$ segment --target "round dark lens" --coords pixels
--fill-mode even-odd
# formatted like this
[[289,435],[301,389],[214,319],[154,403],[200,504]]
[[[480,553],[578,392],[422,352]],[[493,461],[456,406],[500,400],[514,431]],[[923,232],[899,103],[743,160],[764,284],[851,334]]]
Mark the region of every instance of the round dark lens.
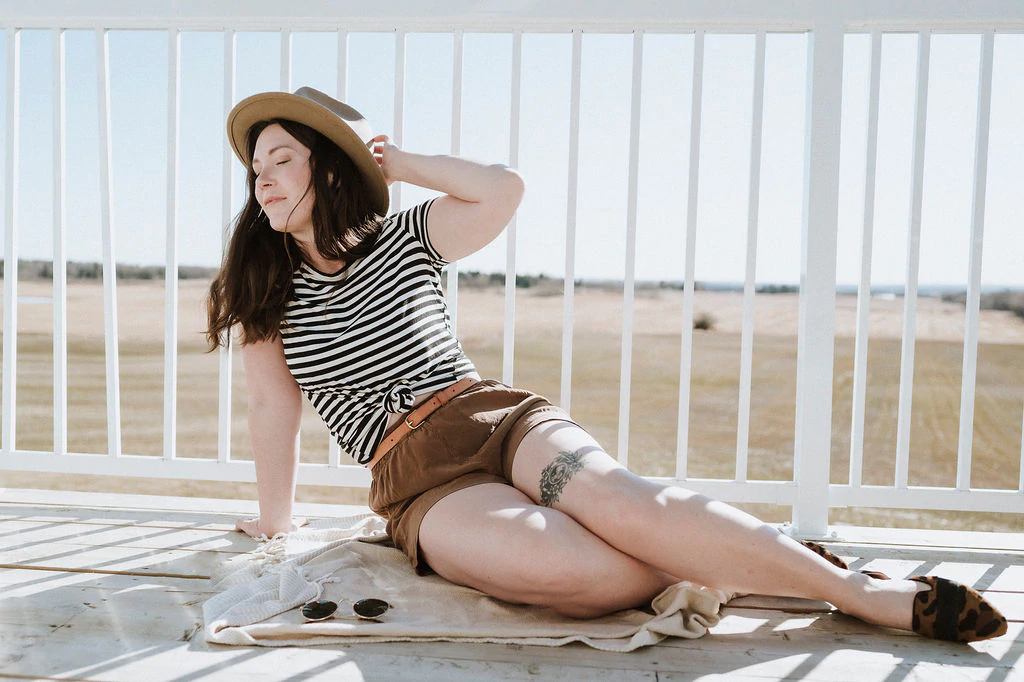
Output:
[[384,600],[373,598],[358,600],[353,605],[353,610],[356,615],[362,618],[378,618],[388,611],[390,604]]
[[313,621],[325,620],[334,615],[338,608],[338,604],[332,601],[324,600],[307,603],[302,607],[301,612],[304,618]]

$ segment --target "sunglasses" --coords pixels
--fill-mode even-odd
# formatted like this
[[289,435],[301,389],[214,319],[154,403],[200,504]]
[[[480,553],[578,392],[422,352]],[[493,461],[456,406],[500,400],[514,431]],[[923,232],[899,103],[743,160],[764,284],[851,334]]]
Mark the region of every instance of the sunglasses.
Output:
[[[373,598],[368,598],[353,602],[353,613],[358,620],[377,620],[387,612],[393,606],[384,600]],[[335,617],[340,618],[347,618],[343,616],[335,616],[339,606],[336,602],[327,600],[318,600],[304,605],[300,611],[307,622],[315,622],[324,621]]]

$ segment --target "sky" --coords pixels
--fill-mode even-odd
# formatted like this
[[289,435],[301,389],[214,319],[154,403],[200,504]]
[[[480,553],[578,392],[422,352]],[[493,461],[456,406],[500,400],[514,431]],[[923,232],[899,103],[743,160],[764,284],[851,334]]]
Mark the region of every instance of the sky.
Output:
[[[116,256],[120,263],[163,264],[166,248],[168,37],[162,31],[112,31],[109,36]],[[745,264],[754,50],[753,35],[706,36],[695,263],[698,282],[742,282]],[[968,273],[980,35],[932,35],[919,280],[922,285],[966,285]],[[632,35],[585,34],[583,38],[575,275],[580,279],[621,279],[625,273]],[[638,280],[677,281],[684,279],[693,35],[645,35],[643,51],[636,270]],[[523,69],[518,167],[528,191],[517,217],[517,273],[560,277],[565,273],[572,38],[569,34],[524,34],[522,45]],[[767,41],[763,146],[759,214],[757,283],[799,282],[808,38],[803,34],[769,34]],[[213,266],[219,262],[224,223],[222,213],[224,38],[217,32],[184,32],[181,37],[179,263]],[[453,39],[445,34],[409,34],[406,39],[404,125],[397,133],[394,118],[395,38],[392,33],[349,33],[346,100],[409,151],[436,155],[451,152]],[[1024,104],[1024,35],[996,34],[982,284],[1023,287],[1024,133],[1018,123]],[[899,285],[906,281],[917,43],[913,34],[886,34],[883,44],[872,285]],[[20,192],[18,197],[21,259],[52,258],[53,195],[52,34],[46,30],[21,32]],[[101,260],[96,35],[91,30],[67,32],[67,256],[76,262]],[[510,34],[465,34],[461,154],[490,163],[509,163],[512,39]],[[848,35],[844,63],[837,279],[840,284],[856,284],[860,271],[870,41],[867,35]],[[281,89],[279,33],[237,33],[237,100],[260,91]],[[338,33],[292,33],[291,89],[307,85],[336,94]],[[503,272],[506,247],[504,237],[460,264],[462,270]],[[403,187],[400,209],[427,199],[432,191]],[[6,60],[6,37],[0,34],[0,59]]]

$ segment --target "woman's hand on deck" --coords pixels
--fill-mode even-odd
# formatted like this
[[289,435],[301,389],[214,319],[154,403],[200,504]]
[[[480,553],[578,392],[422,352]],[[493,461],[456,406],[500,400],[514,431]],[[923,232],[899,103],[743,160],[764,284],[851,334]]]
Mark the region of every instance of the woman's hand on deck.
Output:
[[[259,517],[250,517],[236,520],[235,530],[243,532],[254,538],[261,538],[268,535],[260,530],[259,521]],[[292,519],[291,528],[289,532],[293,532],[303,526],[307,525],[308,520],[301,517],[296,517]]]

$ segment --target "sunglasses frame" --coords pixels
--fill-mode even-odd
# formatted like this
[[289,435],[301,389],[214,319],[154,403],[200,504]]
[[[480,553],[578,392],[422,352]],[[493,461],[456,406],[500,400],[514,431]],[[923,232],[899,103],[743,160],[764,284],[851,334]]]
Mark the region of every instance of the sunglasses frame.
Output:
[[[394,606],[388,602],[377,598],[365,598],[352,602],[352,610],[356,620],[377,621]],[[307,603],[301,607],[301,613],[306,622],[320,622],[335,618],[351,618],[344,616],[337,616],[339,606],[337,602],[322,599]],[[326,615],[316,615],[318,608],[326,611]]]

